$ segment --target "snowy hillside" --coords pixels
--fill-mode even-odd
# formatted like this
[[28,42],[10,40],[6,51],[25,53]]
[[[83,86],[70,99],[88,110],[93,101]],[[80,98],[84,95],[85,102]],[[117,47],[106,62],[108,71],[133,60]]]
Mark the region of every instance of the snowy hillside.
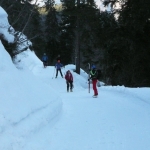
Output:
[[[43,67],[42,63],[30,49],[19,54],[16,58],[15,64],[13,64],[11,58],[0,41],[0,76],[1,74],[0,83],[0,150],[150,150],[150,144],[150,88],[129,88],[122,86],[104,86],[98,87],[99,94],[98,98],[92,98],[93,93],[92,84],[90,88],[90,94],[88,91],[88,85],[87,80],[88,76],[81,68],[81,76],[73,72],[75,65],[69,64],[61,69],[64,75],[68,69],[72,72],[74,79],[74,85],[73,92],[67,92],[65,79],[59,75],[57,79],[54,78],[56,72],[54,66]],[[6,12],[0,7],[0,32],[9,42],[13,42],[13,34],[7,33],[9,25]]]

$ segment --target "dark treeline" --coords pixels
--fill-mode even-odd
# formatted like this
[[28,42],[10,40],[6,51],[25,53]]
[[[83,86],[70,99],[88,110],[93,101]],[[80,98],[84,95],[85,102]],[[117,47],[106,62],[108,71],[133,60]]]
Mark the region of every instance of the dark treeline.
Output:
[[[103,5],[112,7],[110,11],[102,11],[98,9],[93,0],[61,0],[62,6],[62,10],[57,11],[56,9],[54,0],[47,0],[43,13],[41,13],[41,9],[36,5],[32,5],[29,3],[33,0],[0,0],[0,4],[8,14],[9,23],[16,29],[14,30],[24,33],[33,44],[30,48],[35,51],[36,54],[40,59],[45,51],[49,58],[49,65],[54,65],[57,55],[60,54],[64,65],[69,64],[76,64],[76,73],[80,73],[80,67],[88,71],[88,63],[94,63],[102,72],[101,80],[107,84],[116,85],[124,85],[130,87],[141,87],[150,86],[150,0],[118,0],[103,0]],[[4,43],[10,54],[12,54],[11,50],[15,48],[14,44],[10,45]],[[120,9],[115,8],[116,3],[120,3]]]

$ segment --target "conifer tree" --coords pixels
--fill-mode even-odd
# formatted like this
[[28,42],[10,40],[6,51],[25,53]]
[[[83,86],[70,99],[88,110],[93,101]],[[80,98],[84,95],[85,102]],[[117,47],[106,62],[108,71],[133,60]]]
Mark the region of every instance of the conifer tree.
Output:
[[[142,0],[137,1],[135,0],[127,0],[125,1],[120,1],[124,3],[121,3],[121,9],[117,12],[119,12],[119,17],[117,21],[118,23],[117,31],[114,39],[109,41],[111,41],[111,53],[109,53],[109,60],[111,60],[112,61],[114,65],[111,70],[111,78],[112,84],[117,85],[117,84],[129,86],[149,86],[150,84],[149,76],[150,74],[150,66],[149,59],[148,59],[150,55],[149,51],[150,45],[149,34],[150,36],[150,20],[149,22],[150,14],[149,10],[150,6],[150,2],[147,0],[143,2]],[[117,1],[108,1],[104,1],[108,4],[109,2],[113,5]],[[109,66],[111,66],[110,63]]]
[[60,52],[59,48],[60,42],[59,38],[60,34],[59,27],[58,21],[59,23],[59,16],[54,7],[55,1],[53,0],[48,0],[46,4],[46,10],[47,12],[45,24],[45,30],[46,44],[47,42],[46,47],[46,52],[50,59],[51,63],[55,63],[53,62],[57,60],[56,59],[57,56]]
[[74,56],[71,58],[73,58],[76,65],[76,72],[80,74],[80,65],[83,63],[84,59],[82,59],[85,53],[87,55],[88,52],[92,49],[93,49],[94,45],[97,45],[94,43],[96,43],[94,39],[96,38],[96,23],[98,20],[98,19],[97,15],[98,11],[94,2],[95,1],[68,1],[62,0],[64,8],[63,12],[64,18],[67,18],[68,22],[71,21],[67,25],[69,29],[69,26],[72,30],[72,32],[71,33],[73,38],[72,39],[73,46],[72,48],[74,52]]

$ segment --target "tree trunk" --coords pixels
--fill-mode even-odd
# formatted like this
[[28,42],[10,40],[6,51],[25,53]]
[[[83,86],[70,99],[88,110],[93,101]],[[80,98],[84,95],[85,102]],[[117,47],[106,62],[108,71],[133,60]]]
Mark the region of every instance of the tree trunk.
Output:
[[76,31],[76,57],[77,55],[76,60],[76,73],[80,74],[80,37],[79,24],[80,24],[79,21],[80,21],[79,18],[79,11],[80,7],[79,9],[80,1],[81,0],[77,0],[77,11],[78,9],[77,14],[77,23],[75,24],[77,24],[76,28],[77,26]]

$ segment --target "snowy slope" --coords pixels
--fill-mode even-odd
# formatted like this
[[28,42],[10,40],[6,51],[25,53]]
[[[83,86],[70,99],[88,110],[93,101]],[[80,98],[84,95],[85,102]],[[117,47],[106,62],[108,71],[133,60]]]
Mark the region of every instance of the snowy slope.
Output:
[[[0,139],[1,143],[0,144],[0,149],[2,150],[9,149],[13,149],[17,143],[16,139],[22,140],[22,138],[27,136],[33,132],[38,130],[45,124],[49,122],[58,115],[62,108],[62,104],[61,99],[58,95],[56,95],[54,90],[50,87],[46,85],[33,75],[34,74],[30,71],[31,67],[27,69],[28,64],[23,66],[22,70],[18,70],[12,62],[10,55],[6,52],[0,40],[0,61],[1,59],[0,68],[0,72],[1,76],[0,83],[0,96],[1,94],[0,103],[0,135],[1,133]],[[9,42],[13,42],[13,35],[8,33],[8,27],[10,26],[7,19],[7,15],[5,11],[0,7],[0,16],[3,20],[0,20],[0,33],[4,35],[5,39]],[[35,55],[35,54],[31,55],[32,52],[30,50],[30,59],[36,60],[36,64],[41,63]],[[24,124],[28,119],[28,123]],[[49,92],[53,93],[50,96]],[[26,56],[29,53],[28,50]],[[35,121],[39,119],[41,121]],[[32,60],[32,65],[34,64]],[[45,89],[44,91],[40,89]]]

